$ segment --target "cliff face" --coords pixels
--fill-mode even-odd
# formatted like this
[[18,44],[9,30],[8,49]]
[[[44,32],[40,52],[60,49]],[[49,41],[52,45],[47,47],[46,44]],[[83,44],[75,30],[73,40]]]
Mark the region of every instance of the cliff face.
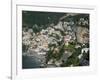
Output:
[[84,44],[89,43],[89,29],[85,27],[78,26],[76,30],[77,43],[78,42]]

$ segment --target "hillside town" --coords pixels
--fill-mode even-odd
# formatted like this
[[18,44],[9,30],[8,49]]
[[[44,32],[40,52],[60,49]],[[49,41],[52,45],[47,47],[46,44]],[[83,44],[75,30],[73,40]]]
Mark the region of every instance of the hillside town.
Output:
[[73,13],[61,13],[45,12],[23,11],[22,16],[23,14],[22,27],[22,65],[23,69],[34,68],[41,68],[66,67],[85,66],[89,66],[90,61],[89,56],[89,18],[89,14]]

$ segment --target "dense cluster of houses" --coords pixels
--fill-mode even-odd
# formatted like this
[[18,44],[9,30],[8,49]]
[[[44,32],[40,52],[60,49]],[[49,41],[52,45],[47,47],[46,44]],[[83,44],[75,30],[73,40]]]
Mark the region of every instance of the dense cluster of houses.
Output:
[[[58,59],[51,58],[47,60],[48,56],[50,50],[52,50],[52,54],[59,54],[60,52],[60,48],[62,45],[66,47],[67,45],[67,48],[70,44],[71,43],[75,43],[74,48],[75,49],[81,48],[81,50],[79,54],[78,53],[77,57],[79,60],[79,65],[76,66],[83,65],[81,66],[88,65],[89,65],[89,60],[87,60],[83,58],[84,54],[88,54],[89,56],[89,46],[86,45],[89,44],[89,29],[88,27],[84,27],[85,25],[89,25],[89,21],[88,20],[84,20],[84,18],[80,18],[78,24],[80,25],[76,25],[74,21],[71,22],[63,21],[62,20],[57,23],[57,25],[53,25],[53,24],[47,26],[47,28],[43,29],[39,30],[41,31],[35,32],[34,32],[33,28],[31,28],[23,27],[22,34],[22,44],[23,52],[23,56],[32,56],[36,58],[37,58],[37,59],[40,64],[39,66],[42,67],[60,67],[65,65],[63,64],[68,64],[67,63],[67,59],[68,61],[69,57],[72,57],[73,53],[72,49],[69,50],[64,48],[64,50],[60,58]],[[35,27],[37,26],[38,29],[39,26],[35,24],[32,26]],[[70,65],[67,66],[75,66],[74,65],[72,62]],[[50,45],[55,45],[51,47],[50,46]],[[76,16],[75,14],[74,16]],[[45,26],[44,24],[43,26]],[[66,65],[64,66],[66,66],[68,65]]]

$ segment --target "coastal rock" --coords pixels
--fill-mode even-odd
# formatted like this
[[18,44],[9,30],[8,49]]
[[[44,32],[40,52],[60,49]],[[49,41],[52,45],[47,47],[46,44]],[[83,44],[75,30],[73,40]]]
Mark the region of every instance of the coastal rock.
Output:
[[89,29],[88,28],[79,26],[79,28],[78,26],[76,32],[77,42],[84,44],[85,43],[89,43]]

